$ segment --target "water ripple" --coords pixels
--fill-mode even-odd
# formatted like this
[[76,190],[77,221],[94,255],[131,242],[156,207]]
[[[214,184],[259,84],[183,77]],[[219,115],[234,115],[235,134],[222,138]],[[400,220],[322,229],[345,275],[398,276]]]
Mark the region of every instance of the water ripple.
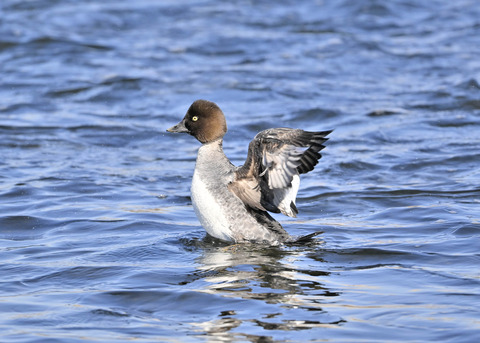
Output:
[[[208,0],[185,3],[172,1],[71,2],[3,0],[0,5],[0,68],[3,76],[0,91],[0,270],[2,276],[0,296],[2,342],[20,342],[135,341],[222,341],[283,342],[324,340],[337,341],[478,341],[478,279],[480,225],[479,210],[479,87],[480,7],[473,1],[442,2],[394,1],[254,2],[236,1],[221,4]],[[182,117],[193,99],[212,99],[223,108],[230,126],[223,145],[227,156],[238,166],[244,162],[249,141],[261,130],[278,125],[316,130],[334,129],[317,169],[303,178],[298,198],[299,218],[277,217],[293,236],[322,230],[318,240],[306,246],[284,247],[232,246],[206,237],[192,210],[189,190],[198,144],[191,136],[171,136],[164,131]]]

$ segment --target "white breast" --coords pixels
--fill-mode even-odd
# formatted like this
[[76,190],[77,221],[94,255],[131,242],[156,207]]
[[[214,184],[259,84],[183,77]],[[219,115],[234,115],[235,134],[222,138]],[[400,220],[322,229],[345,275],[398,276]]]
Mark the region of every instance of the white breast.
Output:
[[194,173],[192,181],[191,192],[193,206],[197,217],[207,233],[214,237],[227,241],[232,241],[232,235],[229,223],[225,215],[224,210],[220,203],[221,200],[215,198],[196,171]]

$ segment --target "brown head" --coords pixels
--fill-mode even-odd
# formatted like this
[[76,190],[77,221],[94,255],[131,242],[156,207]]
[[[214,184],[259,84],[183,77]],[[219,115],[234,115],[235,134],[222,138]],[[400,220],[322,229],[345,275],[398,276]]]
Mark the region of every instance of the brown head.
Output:
[[225,117],[222,111],[215,103],[205,100],[197,100],[192,103],[185,116],[181,122],[167,130],[169,132],[184,133],[188,133],[198,139],[202,143],[206,143],[211,142],[223,137],[227,131],[227,127]]

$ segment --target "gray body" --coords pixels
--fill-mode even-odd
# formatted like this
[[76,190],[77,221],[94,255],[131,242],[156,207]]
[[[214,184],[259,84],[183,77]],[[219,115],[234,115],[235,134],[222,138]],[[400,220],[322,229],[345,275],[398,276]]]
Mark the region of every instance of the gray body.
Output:
[[214,237],[227,241],[240,242],[261,242],[276,245],[288,239],[289,235],[281,226],[281,225],[267,214],[264,218],[263,222],[259,222],[257,213],[253,213],[246,206],[227,186],[234,180],[237,169],[228,159],[223,152],[221,139],[204,145],[199,148],[191,189],[192,201],[197,217],[207,233]]

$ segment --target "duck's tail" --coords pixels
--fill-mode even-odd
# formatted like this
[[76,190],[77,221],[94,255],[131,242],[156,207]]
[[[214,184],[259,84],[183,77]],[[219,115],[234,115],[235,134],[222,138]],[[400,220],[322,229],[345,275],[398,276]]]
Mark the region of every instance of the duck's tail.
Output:
[[286,244],[291,245],[302,245],[313,242],[316,236],[317,236],[323,233],[323,231],[318,231],[307,235],[296,237],[292,237],[292,239],[290,241],[286,242]]

